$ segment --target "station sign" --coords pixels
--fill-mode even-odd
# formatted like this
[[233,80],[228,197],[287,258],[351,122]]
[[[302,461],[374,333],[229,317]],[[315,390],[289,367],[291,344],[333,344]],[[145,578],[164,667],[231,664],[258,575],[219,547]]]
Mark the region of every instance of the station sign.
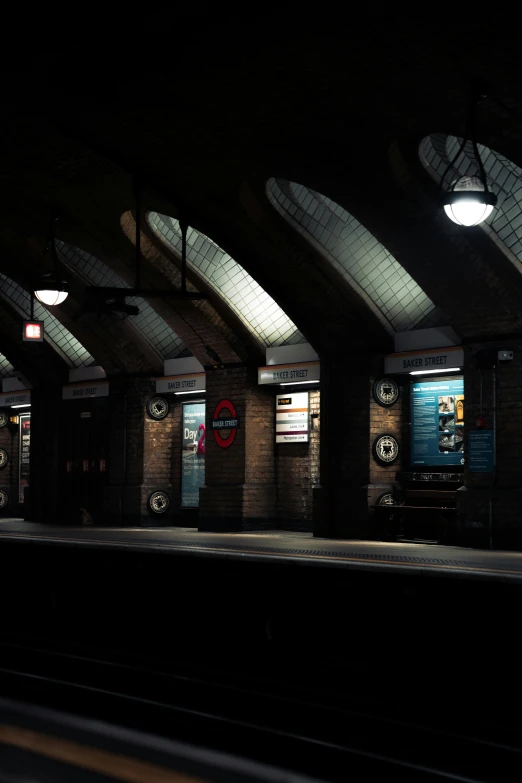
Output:
[[240,424],[236,409],[233,403],[227,399],[222,399],[217,405],[214,411],[213,417],[211,421],[211,425],[217,445],[221,448],[225,449],[230,447],[234,441]]
[[74,400],[78,399],[83,400],[109,396],[109,383],[106,379],[99,381],[94,381],[90,382],[86,381],[79,383],[62,385],[62,400]]
[[320,381],[320,361],[314,361],[306,363],[296,363],[284,365],[269,365],[258,369],[258,385],[263,385],[287,383],[298,383],[308,381]]
[[186,391],[205,391],[206,385],[206,374],[203,372],[201,373],[161,377],[156,379],[156,393],[178,393]]
[[44,342],[44,323],[41,321],[36,321],[32,320],[23,322],[22,339],[25,342]]
[[384,365],[386,374],[407,374],[418,371],[439,370],[443,375],[445,369],[458,367],[462,369],[464,361],[464,350],[460,347],[448,347],[426,351],[417,351],[409,353],[397,353],[386,356]]
[[31,403],[31,394],[30,390],[22,390],[24,389],[16,391],[0,394],[0,407],[7,407],[15,405],[26,405]]
[[307,443],[309,440],[309,392],[299,392],[301,393],[283,394],[276,395],[276,444],[285,443]]

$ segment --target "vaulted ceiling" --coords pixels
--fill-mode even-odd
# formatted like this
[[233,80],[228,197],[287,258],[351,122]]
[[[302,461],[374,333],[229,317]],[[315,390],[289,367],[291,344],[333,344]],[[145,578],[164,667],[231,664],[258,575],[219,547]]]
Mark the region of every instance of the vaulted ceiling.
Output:
[[[188,11],[163,15],[141,39],[112,40],[100,57],[96,45],[60,41],[5,65],[4,119],[0,129],[0,273],[28,291],[41,266],[50,210],[61,209],[59,239],[77,288],[68,306],[53,316],[109,372],[160,372],[161,359],[187,350],[209,364],[215,351],[227,360],[257,360],[264,344],[306,339],[324,356],[342,349],[388,351],[393,330],[419,325],[431,313],[451,324],[465,339],[522,330],[522,275],[500,247],[479,229],[462,230],[446,221],[437,202],[437,185],[418,155],[422,140],[434,134],[462,136],[472,77],[486,79],[490,96],[481,107],[478,140],[517,167],[522,167],[522,91],[519,85],[520,47],[503,22],[430,20],[428,26],[387,13],[341,21],[333,18],[296,19],[270,13],[250,23],[223,13],[219,19]],[[134,209],[133,186],[135,174],[143,184],[143,207],[152,214],[169,216],[173,242],[157,249],[176,272],[148,259],[144,275],[167,294],[161,302],[143,302],[139,323],[105,322],[82,312],[82,285],[104,279],[132,281],[134,248],[123,218]],[[347,256],[337,264],[278,210],[266,190],[268,181],[298,183],[308,193],[319,194],[344,223],[344,236],[360,225],[386,258],[404,283],[400,290],[380,285],[387,301],[364,290],[365,253],[356,273]],[[179,249],[174,232],[181,212],[197,237],[222,253],[223,264],[236,264],[251,288],[233,291],[229,302],[215,280],[206,280],[194,257],[190,286],[207,285],[208,303],[177,305],[168,299],[168,288],[179,273]],[[241,310],[250,294],[260,290],[274,310],[252,325]],[[406,286],[411,297],[408,313],[401,312],[392,297]],[[8,348],[0,339],[0,349],[13,364]]]

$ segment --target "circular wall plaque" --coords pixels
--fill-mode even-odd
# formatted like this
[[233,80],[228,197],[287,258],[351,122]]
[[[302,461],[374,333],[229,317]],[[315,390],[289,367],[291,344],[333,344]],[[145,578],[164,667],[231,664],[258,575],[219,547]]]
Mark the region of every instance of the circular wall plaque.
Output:
[[0,449],[0,469],[4,468],[7,465],[8,461],[8,455],[5,449],[1,448]]
[[399,455],[399,444],[395,437],[388,434],[380,435],[374,440],[372,448],[374,458],[380,463],[384,465],[391,465],[396,461]]
[[400,391],[397,383],[393,380],[389,378],[382,378],[376,380],[373,387],[373,395],[376,402],[383,407],[390,407],[398,400]]
[[216,443],[222,448],[229,448],[235,439],[239,423],[235,407],[229,399],[224,399],[220,401],[216,407],[212,421],[212,427]]
[[392,492],[385,492],[379,496],[378,500],[376,505],[381,506],[396,506],[397,504],[395,500]]
[[4,411],[0,411],[0,428],[1,428],[5,427],[8,423],[9,419],[8,414]]
[[152,419],[159,420],[163,420],[169,414],[169,403],[165,398],[157,396],[148,399],[146,406],[147,412]]
[[151,511],[155,514],[162,514],[166,512],[169,508],[170,502],[169,496],[165,492],[161,491],[156,491],[151,494],[148,501],[149,507]]
[[9,500],[9,496],[7,492],[5,490],[1,489],[0,490],[0,509],[1,509],[5,508],[8,504]]

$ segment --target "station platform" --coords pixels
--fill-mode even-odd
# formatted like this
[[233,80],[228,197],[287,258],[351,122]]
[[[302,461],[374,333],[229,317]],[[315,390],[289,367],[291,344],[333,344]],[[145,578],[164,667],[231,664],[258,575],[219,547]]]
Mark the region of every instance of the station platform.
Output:
[[116,528],[51,526],[4,517],[0,522],[0,541],[100,549],[111,549],[169,554],[197,557],[229,558],[262,562],[289,562],[357,570],[401,573],[481,580],[522,581],[522,552],[489,551],[416,543],[396,543],[354,540],[338,540],[314,538],[311,533],[275,531],[240,533],[202,533],[193,528]]

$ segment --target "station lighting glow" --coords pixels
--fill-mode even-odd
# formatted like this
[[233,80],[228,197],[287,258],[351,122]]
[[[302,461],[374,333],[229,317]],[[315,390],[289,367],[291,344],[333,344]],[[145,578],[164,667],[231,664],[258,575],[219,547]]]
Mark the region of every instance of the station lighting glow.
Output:
[[28,404],[22,404],[12,405],[11,408],[20,408],[31,407],[31,403],[26,403]]
[[316,384],[320,382],[317,380],[306,380],[308,381],[289,382],[281,383],[280,386],[291,386],[309,384]]
[[469,227],[479,225],[491,214],[497,202],[496,196],[485,188],[479,177],[462,177],[449,192],[445,194],[444,210],[447,216],[458,225]]
[[186,390],[188,391],[174,392],[176,396],[180,395],[191,394],[204,394],[206,390]]
[[413,371],[408,374],[412,375],[419,375],[434,374],[443,375],[447,373],[460,372],[462,368],[457,367],[453,368],[450,368],[425,370]]
[[39,302],[47,306],[56,306],[64,302],[68,295],[68,286],[67,281],[61,279],[61,276],[55,273],[43,274],[35,287],[34,293]]

